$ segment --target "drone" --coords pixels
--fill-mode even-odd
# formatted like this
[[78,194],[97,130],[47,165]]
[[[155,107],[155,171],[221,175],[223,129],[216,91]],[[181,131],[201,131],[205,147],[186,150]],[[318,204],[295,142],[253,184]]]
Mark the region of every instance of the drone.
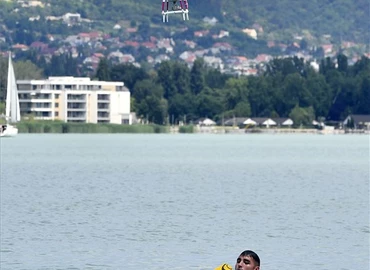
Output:
[[[188,1],[186,0],[179,0],[179,4],[178,2],[177,4],[178,0],[162,0],[162,12],[163,22],[168,22],[169,20],[168,21],[169,14],[182,14],[183,20],[189,20]],[[170,2],[172,2],[171,7],[170,6]]]

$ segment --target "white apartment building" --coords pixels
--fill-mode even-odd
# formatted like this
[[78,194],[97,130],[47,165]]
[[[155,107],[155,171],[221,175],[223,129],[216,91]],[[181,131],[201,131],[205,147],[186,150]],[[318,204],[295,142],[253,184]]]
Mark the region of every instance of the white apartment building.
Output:
[[92,81],[90,78],[78,77],[50,77],[45,80],[17,80],[18,89],[21,114],[24,115],[32,114],[36,119],[51,120],[59,120],[67,122],[102,123],[125,124],[132,124],[130,112],[130,91],[125,87],[123,82]]

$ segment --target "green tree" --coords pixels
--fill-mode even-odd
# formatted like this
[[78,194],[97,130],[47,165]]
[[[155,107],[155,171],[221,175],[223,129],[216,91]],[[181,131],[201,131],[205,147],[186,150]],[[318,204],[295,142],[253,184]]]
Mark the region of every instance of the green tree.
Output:
[[134,94],[134,85],[139,81],[141,81],[149,78],[149,75],[142,69],[133,65],[134,64],[120,64],[112,67],[110,76],[112,81],[119,81],[124,82],[125,86],[130,90],[132,95]]
[[294,124],[294,126],[299,126],[304,125],[302,126],[307,126],[311,125],[312,121],[315,119],[315,115],[313,107],[310,107],[302,108],[297,105],[291,111],[289,115],[289,117],[293,120]]
[[39,68],[33,63],[27,60],[28,61],[23,61],[15,62],[14,64],[14,68],[17,81],[18,80],[28,80],[35,79],[33,80],[41,79],[43,76],[43,70]]
[[325,78],[322,74],[314,72],[315,71],[310,71],[308,75],[305,83],[305,87],[309,90],[312,96],[312,104],[317,116],[327,117],[329,111],[332,103],[331,101],[333,97],[331,90],[325,79]]
[[337,57],[338,69],[340,72],[346,73],[348,69],[348,59],[345,55],[341,54],[340,53]]
[[208,117],[213,119],[217,114],[221,114],[223,110],[223,103],[221,97],[221,95],[217,93],[218,92],[209,88],[205,88],[196,98],[197,108],[197,113],[199,117]]
[[157,79],[159,84],[161,84],[164,90],[164,98],[169,99],[177,94],[176,79],[174,76],[173,71],[173,66],[172,62],[168,61],[165,61],[160,64],[157,74],[158,72]]
[[138,109],[141,115],[145,114],[149,122],[162,125],[166,124],[167,114],[168,104],[167,106],[167,101],[163,98],[153,95],[149,96],[148,96],[138,104]]
[[341,115],[345,109],[346,109],[348,100],[346,100],[347,95],[346,90],[345,83],[346,85],[346,80],[345,75],[338,71],[339,70],[333,69],[335,70],[330,70],[325,74],[326,80],[330,88],[330,90],[332,94],[331,106],[328,115],[327,119],[332,120],[340,120]]
[[330,71],[335,70],[335,64],[330,57],[328,57],[326,58],[321,60],[320,65],[320,73],[325,75]]
[[[20,80],[41,79],[43,76],[43,70],[39,68],[34,64],[31,62],[27,60],[28,61],[13,61],[14,71],[16,78],[16,80]],[[5,58],[0,58],[0,101],[5,100],[6,94],[7,77],[8,69],[8,59],[4,57]]]
[[274,109],[273,104],[273,98],[274,96],[272,82],[270,77],[261,76],[259,77],[251,77],[249,80],[249,87],[250,89],[249,98],[251,113],[252,116],[269,117]]
[[50,61],[50,63],[45,71],[46,75],[49,76],[64,76],[65,74],[65,62],[62,55],[53,55]]
[[141,21],[141,23],[138,28],[138,30],[141,34],[143,36],[149,36],[151,31],[150,24],[150,22],[148,18],[143,18]]
[[206,70],[205,79],[205,83],[208,87],[212,88],[216,88],[221,89],[225,87],[226,81],[232,77],[232,76],[221,72],[219,69],[208,69]]
[[298,104],[298,106],[303,107],[309,107],[312,103],[312,97],[305,84],[305,79],[301,77],[298,73],[294,73],[286,76],[285,80],[284,80],[282,89],[283,95],[281,102],[285,104],[285,111],[290,111],[294,106]]
[[234,115],[237,117],[242,117],[251,116],[251,107],[249,101],[245,100],[247,101],[242,101],[237,104],[233,111],[234,111]]
[[100,81],[110,81],[111,79],[111,73],[109,63],[107,59],[106,58],[102,58],[99,62],[95,77]]
[[177,122],[184,119],[188,120],[194,120],[197,114],[196,109],[196,100],[193,94],[189,93],[184,95],[178,94],[175,95],[175,96],[168,100],[168,114],[170,117],[172,122],[172,119]]
[[361,78],[359,93],[357,106],[355,112],[358,114],[370,114],[370,74],[368,74],[368,75]]
[[5,102],[1,102],[0,100],[0,115],[5,114],[5,110],[6,106]]
[[190,71],[186,64],[185,63],[175,62],[172,67],[172,77],[175,81],[176,92],[181,94],[185,94],[190,93]]
[[231,78],[227,80],[224,90],[225,95],[224,99],[225,105],[226,110],[233,110],[239,102],[247,101],[248,99],[249,94],[248,85],[248,80],[244,77],[240,77],[242,78]]
[[203,59],[200,58],[195,60],[191,69],[191,74],[190,81],[191,89],[192,93],[196,95],[198,94],[204,89],[205,85],[204,73],[205,69],[205,64]]
[[134,96],[136,107],[136,113],[143,118],[145,118],[150,122],[158,124],[164,124],[167,117],[167,113],[168,109],[167,101],[163,97],[163,88],[159,85],[155,83],[150,79],[145,79],[136,83],[134,87]]
[[276,73],[281,73],[284,79],[289,74],[297,73],[301,74],[304,64],[302,59],[299,59],[296,57],[292,58],[286,58],[280,59],[276,58],[269,62],[266,66],[266,70],[265,74],[269,76],[273,76],[278,74]]
[[355,102],[355,104],[353,109],[353,113],[360,114],[370,114],[370,105],[369,107],[370,101],[370,58],[362,57],[359,61],[354,64],[349,70],[349,74],[356,79]]

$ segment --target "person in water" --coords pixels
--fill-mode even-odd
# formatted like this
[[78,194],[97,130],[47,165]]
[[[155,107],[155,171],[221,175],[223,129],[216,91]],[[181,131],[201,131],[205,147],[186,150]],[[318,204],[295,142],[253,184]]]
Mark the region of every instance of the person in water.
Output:
[[235,268],[235,270],[259,270],[260,268],[260,259],[258,255],[253,251],[249,250],[244,250],[239,256],[236,261]]

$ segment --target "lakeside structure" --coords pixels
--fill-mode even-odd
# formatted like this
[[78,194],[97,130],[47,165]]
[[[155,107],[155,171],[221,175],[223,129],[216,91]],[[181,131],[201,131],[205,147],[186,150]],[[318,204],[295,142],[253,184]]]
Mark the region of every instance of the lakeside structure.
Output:
[[298,133],[321,134],[370,134],[370,115],[350,115],[343,121],[337,121],[331,125],[327,125],[322,122],[312,121],[312,127],[303,128],[299,127],[294,128],[292,127],[294,123],[292,119],[288,118],[245,117],[235,117],[222,121],[222,125],[218,125],[212,120],[207,118],[199,119],[196,123],[196,132],[201,133],[236,133],[240,134],[245,133],[269,133],[273,134],[280,133]]
[[130,91],[125,87],[123,82],[93,81],[86,77],[50,77],[45,80],[17,80],[19,95],[20,109],[22,115],[32,114],[35,119],[44,120],[60,120],[66,122],[95,123],[132,124],[132,117],[130,113]]

